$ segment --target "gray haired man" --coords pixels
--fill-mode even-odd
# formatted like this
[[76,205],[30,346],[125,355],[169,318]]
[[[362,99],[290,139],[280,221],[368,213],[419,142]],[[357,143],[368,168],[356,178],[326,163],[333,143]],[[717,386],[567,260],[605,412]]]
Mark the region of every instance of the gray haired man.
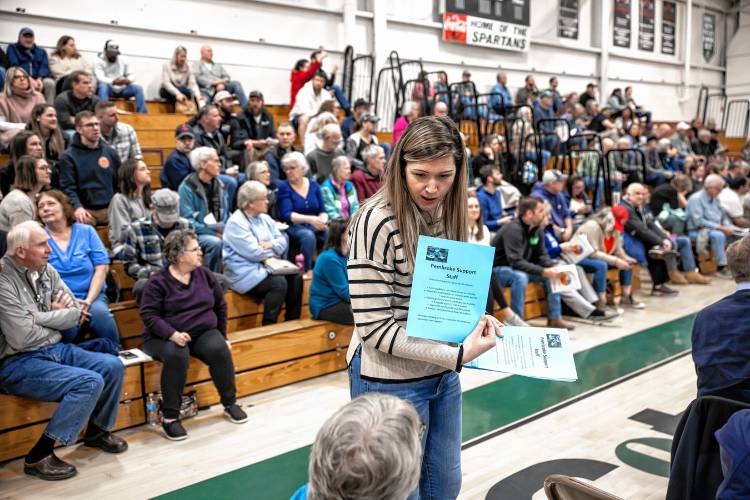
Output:
[[51,250],[46,232],[35,221],[27,221],[12,228],[7,238],[8,250],[2,260],[3,266],[0,278],[0,392],[40,401],[59,402],[58,406],[42,435],[25,457],[24,473],[48,480],[66,479],[77,474],[75,466],[59,459],[53,451],[56,440],[65,445],[75,443],[84,425],[88,421],[83,444],[111,453],[120,453],[127,450],[127,442],[110,432],[116,421],[125,368],[117,357],[106,354],[86,351],[73,344],[61,343],[61,330],[77,327],[82,314],[72,294],[55,269],[47,264]]

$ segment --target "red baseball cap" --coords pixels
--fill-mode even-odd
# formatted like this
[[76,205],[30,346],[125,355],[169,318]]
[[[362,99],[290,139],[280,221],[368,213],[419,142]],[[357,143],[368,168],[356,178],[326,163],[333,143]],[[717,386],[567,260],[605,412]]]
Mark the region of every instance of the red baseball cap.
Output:
[[629,213],[625,207],[621,205],[613,206],[611,210],[615,220],[615,230],[619,232],[624,232],[624,225],[627,221],[629,217]]

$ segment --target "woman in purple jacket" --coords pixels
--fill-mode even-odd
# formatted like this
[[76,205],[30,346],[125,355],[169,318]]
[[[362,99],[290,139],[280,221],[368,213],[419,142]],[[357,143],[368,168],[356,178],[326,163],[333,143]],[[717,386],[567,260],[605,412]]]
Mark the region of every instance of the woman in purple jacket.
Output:
[[225,416],[234,423],[244,423],[248,417],[236,402],[236,387],[230,344],[226,337],[227,309],[223,289],[211,271],[202,265],[202,252],[195,232],[191,230],[174,230],[165,238],[164,251],[168,266],[152,275],[144,288],[140,301],[140,312],[144,327],[142,349],[151,356],[163,363],[161,378],[163,428],[167,438],[173,440],[187,439],[187,433],[179,421],[181,397],[185,383],[190,355],[195,356],[209,366],[212,379],[221,398]]

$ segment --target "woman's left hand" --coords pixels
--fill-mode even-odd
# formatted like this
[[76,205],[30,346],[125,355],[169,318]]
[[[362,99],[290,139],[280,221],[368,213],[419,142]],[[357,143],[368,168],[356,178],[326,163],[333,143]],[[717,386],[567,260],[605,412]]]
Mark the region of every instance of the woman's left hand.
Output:
[[80,315],[79,324],[83,324],[86,321],[90,319],[91,315],[90,311],[91,303],[87,300],[79,300]]

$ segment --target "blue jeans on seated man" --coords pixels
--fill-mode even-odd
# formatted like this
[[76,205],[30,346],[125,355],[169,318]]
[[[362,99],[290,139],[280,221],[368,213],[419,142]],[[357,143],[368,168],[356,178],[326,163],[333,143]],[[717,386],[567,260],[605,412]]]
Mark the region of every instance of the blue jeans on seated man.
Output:
[[456,372],[451,371],[439,376],[408,382],[384,383],[362,378],[360,374],[361,352],[360,346],[352,359],[349,368],[350,395],[352,399],[365,393],[378,392],[395,396],[412,403],[425,427],[422,437],[423,456],[419,487],[409,495],[408,500],[425,499],[441,499],[456,498],[460,491],[462,479],[461,472],[461,438],[462,400],[460,380]]
[[119,349],[120,343],[120,338],[118,329],[113,315],[109,309],[109,303],[103,290],[92,303],[89,310],[91,316],[89,320],[82,325],[61,332],[63,336],[63,342],[77,344],[81,342],[88,331],[92,332],[94,337],[106,339]]
[[685,272],[693,272],[696,268],[696,264],[693,252],[692,250],[690,238],[687,236],[678,236],[672,240],[676,249],[680,254],[682,267]]
[[147,109],[144,96],[143,90],[141,86],[136,84],[131,84],[124,87],[117,91],[114,90],[112,85],[107,83],[99,82],[98,87],[98,96],[100,100],[105,101],[109,100],[110,97],[120,97],[128,99],[134,96],[136,103],[136,111],[139,113],[147,113]]
[[88,420],[103,430],[112,430],[116,421],[124,375],[124,366],[118,358],[112,355],[86,351],[73,344],[57,343],[34,351],[22,353],[0,360],[0,392],[28,398],[33,400],[59,403],[44,432],[49,437],[65,445],[74,443]]
[[328,229],[320,231],[316,231],[312,225],[308,224],[291,224],[286,231],[290,239],[290,242],[295,243],[299,248],[304,258],[305,272],[313,268],[313,256],[317,243],[323,244],[327,240],[328,234]]
[[549,280],[543,276],[531,275],[508,266],[498,266],[493,268],[493,275],[498,281],[502,287],[511,287],[511,308],[519,317],[524,318],[525,294],[529,282],[543,283],[545,288],[548,311],[548,319],[560,319],[562,314],[560,295],[552,292]]
[[213,272],[217,273],[221,272],[222,254],[223,242],[221,238],[215,235],[209,234],[198,234],[198,241],[203,253],[203,264]]
[[[247,106],[248,100],[242,85],[239,81],[230,81],[224,85],[225,90],[237,97],[239,104],[244,110]],[[206,98],[206,102],[212,102],[215,94],[217,93],[214,87],[205,87],[200,89],[202,95]]]
[[[713,258],[718,266],[727,266],[727,260],[725,248],[726,246],[726,235],[720,231],[712,228],[709,233],[709,241],[713,256]],[[689,230],[689,238],[693,241],[697,239],[699,231],[695,230]]]
[[593,288],[597,294],[605,293],[606,291],[607,272],[608,268],[607,264],[603,260],[591,258],[585,258],[578,263],[578,266],[582,267],[586,273],[593,273]]

